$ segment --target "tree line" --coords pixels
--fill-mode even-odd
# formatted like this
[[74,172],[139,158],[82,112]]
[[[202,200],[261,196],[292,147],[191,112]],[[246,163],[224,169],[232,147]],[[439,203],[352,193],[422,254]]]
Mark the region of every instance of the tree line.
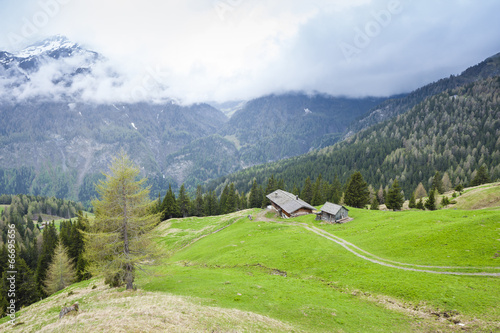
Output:
[[[259,184],[256,178],[253,179],[252,184],[248,193],[237,190],[234,183],[225,184],[219,196],[214,190],[204,191],[202,185],[198,186],[194,198],[189,195],[183,183],[177,197],[170,186],[164,197],[159,194],[154,206],[154,212],[158,214],[162,220],[192,216],[209,216],[226,214],[249,208],[263,208],[271,203],[266,196],[278,189],[286,190],[314,206],[322,205],[327,201],[338,204],[345,204],[352,207],[363,208],[368,205],[373,209],[377,209],[381,204],[385,204],[388,209],[400,210],[406,198],[397,178],[389,185],[376,189],[365,181],[361,172],[357,171],[351,174],[346,182],[342,183],[336,175],[331,183],[324,179],[321,174],[313,180],[309,176],[305,179],[301,188],[297,183],[287,184],[283,178],[276,179],[273,174],[265,181]],[[453,187],[447,172],[443,175],[437,170],[429,183],[429,194],[421,181],[409,194],[410,208],[417,208],[433,210],[437,208],[435,203],[429,203],[426,207],[423,201],[426,196],[433,202],[437,196],[453,189],[460,191],[465,187],[461,184]],[[490,182],[490,178],[486,166],[482,166],[474,172],[475,176],[469,185],[474,186]]]

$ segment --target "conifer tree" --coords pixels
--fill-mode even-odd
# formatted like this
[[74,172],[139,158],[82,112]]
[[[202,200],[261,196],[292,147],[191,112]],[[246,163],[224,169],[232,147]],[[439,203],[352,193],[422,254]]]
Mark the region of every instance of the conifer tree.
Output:
[[379,210],[379,203],[377,195],[374,195],[374,197],[371,203],[370,208],[372,210]]
[[334,179],[332,183],[332,193],[330,198],[332,203],[334,203],[339,204],[342,196],[342,185],[338,178],[337,174],[335,174],[334,177]]
[[321,173],[317,178],[313,187],[313,195],[311,201],[311,205],[316,206],[320,205],[324,203],[322,193],[322,178]]
[[244,210],[248,208],[248,201],[245,192],[242,192],[239,199],[239,208],[240,210]]
[[222,214],[226,214],[227,212],[227,201],[229,197],[229,186],[230,185],[226,184],[220,196],[219,203],[219,213]]
[[179,196],[177,201],[178,203],[179,210],[180,216],[185,217],[189,216],[190,201],[189,197],[186,192],[184,184],[182,184],[180,189],[179,192]]
[[421,210],[425,210],[424,204],[423,202],[423,198],[420,198],[416,205],[416,208]]
[[218,213],[218,206],[217,199],[216,195],[214,191],[209,191],[209,193],[205,195],[204,202],[204,215],[206,216],[210,216],[217,215]]
[[42,236],[42,247],[41,252],[38,258],[37,268],[35,275],[36,284],[40,293],[45,296],[45,292],[43,288],[43,282],[45,281],[47,268],[49,264],[52,260],[53,255],[59,241],[57,232],[53,221],[45,226]]
[[106,179],[99,182],[96,187],[99,198],[92,201],[95,213],[95,219],[89,226],[89,231],[85,232],[85,259],[89,263],[91,272],[104,275],[106,283],[112,286],[118,286],[126,284],[126,290],[133,289],[136,268],[141,266],[146,262],[150,262],[160,252],[154,247],[155,243],[150,240],[150,231],[158,223],[158,214],[150,214],[155,203],[149,200],[149,187],[144,187],[145,179],[137,180],[140,171],[130,160],[126,154],[122,153],[114,158],[110,168],[110,174],[105,174]]
[[404,202],[404,197],[401,191],[398,180],[396,179],[391,186],[391,187],[388,192],[387,196],[386,203],[387,208],[396,211],[396,210],[400,210]]
[[358,171],[352,174],[346,188],[344,200],[345,204],[352,207],[360,208],[364,208],[368,204],[369,200],[368,184],[364,180],[360,172]]
[[193,215],[198,216],[202,216],[203,214],[203,193],[202,186],[198,184],[196,192],[196,197],[194,201],[194,208]]
[[435,194],[437,190],[434,190],[434,189],[429,193],[429,197],[428,199],[425,203],[425,208],[429,210],[436,210]]
[[227,195],[227,199],[225,205],[224,213],[226,214],[228,213],[235,212],[237,209],[237,194],[235,190],[234,183],[230,183]]
[[313,190],[310,177],[307,177],[307,178],[305,181],[304,187],[301,193],[300,198],[306,202],[309,203],[312,201],[313,194]]
[[486,167],[484,164],[477,170],[476,175],[470,184],[471,187],[476,186],[490,182],[490,178]]
[[257,182],[254,178],[252,185],[249,196],[249,208],[260,208],[262,205],[262,195],[259,190],[259,188],[257,184]]
[[439,171],[436,171],[436,172],[433,178],[431,187],[431,191],[433,190],[438,192],[440,194],[444,193],[444,189],[441,176],[440,175]]
[[409,200],[409,208],[416,208],[416,205],[415,192],[412,192],[411,196]]
[[180,210],[170,184],[169,183],[169,188],[164,198],[162,205],[162,209],[161,220],[163,221],[171,218],[175,218],[180,216]]
[[60,242],[55,251],[52,260],[47,270],[47,274],[44,283],[44,289],[48,296],[56,292],[65,288],[70,285],[74,282],[76,278],[72,260],[70,259],[66,249]]

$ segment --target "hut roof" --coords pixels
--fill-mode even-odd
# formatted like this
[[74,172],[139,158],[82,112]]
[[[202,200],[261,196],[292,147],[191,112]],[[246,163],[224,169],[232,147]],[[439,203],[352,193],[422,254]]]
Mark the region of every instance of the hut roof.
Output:
[[332,215],[336,215],[342,207],[344,207],[348,212],[348,209],[343,206],[337,204],[326,202],[321,209],[322,212],[325,212]]
[[265,196],[270,200],[280,207],[285,211],[289,213],[292,213],[302,208],[307,208],[312,210],[316,209],[306,202],[299,198],[293,194],[282,190],[277,190]]

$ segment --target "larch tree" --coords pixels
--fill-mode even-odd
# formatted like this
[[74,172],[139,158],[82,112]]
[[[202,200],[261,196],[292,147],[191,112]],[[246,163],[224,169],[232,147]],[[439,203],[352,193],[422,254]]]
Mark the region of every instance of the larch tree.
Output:
[[119,156],[115,157],[110,167],[110,173],[105,175],[105,179],[101,181],[95,186],[100,198],[92,201],[95,212],[95,218],[85,235],[85,258],[89,264],[91,273],[104,275],[106,283],[112,286],[120,286],[126,283],[126,290],[133,289],[133,285],[136,269],[155,260],[155,256],[159,254],[150,237],[150,232],[159,220],[159,214],[152,214],[154,202],[149,199],[149,193],[150,187],[144,188],[145,178],[138,180],[139,170],[130,160],[126,154],[122,152]]
[[427,196],[427,193],[424,186],[423,186],[422,182],[420,182],[417,187],[415,191],[415,198],[418,199],[422,198]]
[[441,181],[443,186],[444,192],[446,192],[450,191],[453,187],[448,173],[446,171],[443,176],[442,181]]
[[47,270],[46,279],[44,283],[44,289],[47,294],[50,295],[56,292],[65,288],[70,285],[76,280],[75,271],[73,265],[73,261],[69,257],[68,253],[61,241],[56,248],[51,262]]

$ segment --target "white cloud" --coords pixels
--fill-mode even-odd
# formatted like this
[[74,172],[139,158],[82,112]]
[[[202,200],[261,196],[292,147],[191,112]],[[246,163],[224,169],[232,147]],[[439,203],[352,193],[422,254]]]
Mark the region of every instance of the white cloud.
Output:
[[[386,95],[410,90],[449,74],[455,74],[499,51],[500,22],[496,17],[500,4],[495,0],[483,1],[462,0],[452,3],[441,1],[399,1],[401,10],[391,13],[392,0],[329,1],[325,0],[309,1],[220,0],[212,1],[186,0],[182,1],[92,0],[28,0],[22,6],[12,0],[3,0],[4,9],[0,14],[0,29],[5,32],[0,38],[0,49],[10,49],[8,35],[14,33],[20,35],[24,24],[45,8],[39,4],[59,1],[59,10],[30,37],[30,41],[54,34],[62,34],[106,56],[111,62],[94,67],[94,77],[84,77],[71,88],[81,92],[85,98],[107,101],[143,98],[147,99],[176,98],[188,102],[216,100],[246,99],[269,93],[290,90],[322,91],[335,95]],[[58,75],[57,69],[50,66],[34,79],[26,94],[51,92],[50,78]],[[354,53],[346,57],[345,45],[353,46]],[[120,79],[109,75],[110,68],[120,73]],[[369,38],[359,37],[360,31]]]

